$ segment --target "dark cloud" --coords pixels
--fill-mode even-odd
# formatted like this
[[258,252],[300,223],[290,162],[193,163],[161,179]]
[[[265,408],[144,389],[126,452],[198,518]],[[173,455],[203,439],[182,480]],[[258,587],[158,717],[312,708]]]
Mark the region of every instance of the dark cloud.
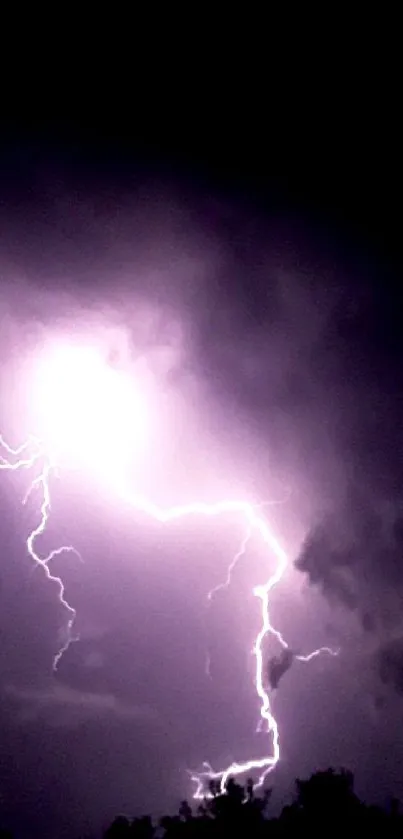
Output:
[[382,682],[385,686],[393,688],[399,695],[403,697],[403,637],[392,640],[383,645],[377,652],[377,666],[379,675]]
[[364,611],[361,617],[361,625],[365,632],[373,633],[376,629],[377,623],[374,615],[369,612]]
[[319,525],[312,528],[305,539],[295,564],[298,570],[305,574],[312,585],[319,588],[333,605],[342,605],[357,616],[357,625],[371,640],[370,645],[377,675],[383,685],[403,695],[401,676],[401,641],[395,641],[396,637],[403,629],[403,618],[401,607],[403,592],[403,540],[402,535],[403,513],[400,497],[383,495],[375,482],[364,489],[349,489],[342,498],[335,500],[333,511],[324,517]]
[[[386,685],[385,672],[399,672],[390,662],[396,662],[396,638],[403,630],[401,607],[403,595],[403,461],[399,453],[403,450],[403,404],[401,396],[401,374],[403,358],[403,344],[400,309],[386,267],[371,266],[362,281],[338,286],[339,295],[328,312],[322,329],[311,346],[308,367],[316,403],[310,407],[311,430],[315,429],[319,417],[327,430],[327,442],[318,436],[317,448],[322,459],[326,453],[334,452],[335,459],[325,458],[329,480],[323,480],[323,470],[314,470],[322,485],[322,492],[317,493],[311,525],[294,564],[318,590],[322,591],[331,604],[346,609],[357,618],[357,630],[368,636],[363,646],[370,646],[378,680]],[[387,686],[400,692],[398,678],[388,677]]]
[[403,588],[403,568],[401,560],[403,548],[402,530],[403,514],[399,503],[388,503],[379,495],[377,510],[372,507],[376,500],[375,494],[372,500],[361,493],[349,492],[344,502],[310,531],[304,542],[295,564],[298,569],[306,574],[312,584],[321,587],[326,595],[359,612],[363,628],[369,632],[374,631],[378,620],[385,627],[399,621],[400,614],[398,593]]
[[271,690],[275,690],[278,688],[280,681],[292,665],[295,657],[293,652],[289,649],[284,649],[280,654],[269,659],[267,666],[267,670],[268,680]]

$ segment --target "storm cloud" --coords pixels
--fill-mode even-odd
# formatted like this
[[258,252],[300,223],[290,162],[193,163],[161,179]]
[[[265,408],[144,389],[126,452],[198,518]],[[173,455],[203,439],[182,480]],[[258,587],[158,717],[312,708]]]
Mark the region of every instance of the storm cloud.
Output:
[[[5,243],[2,253],[2,429],[19,442],[18,425],[29,415],[18,395],[20,359],[54,331],[90,332],[105,343],[109,359],[134,369],[146,359],[161,386],[156,420],[162,427],[161,439],[134,476],[136,488],[150,490],[167,503],[199,498],[243,497],[267,504],[263,509],[290,558],[287,578],[271,595],[271,619],[302,654],[334,640],[326,631],[323,600],[341,637],[345,628],[339,611],[354,617],[365,649],[342,642],[338,659],[322,657],[296,667],[271,637],[267,658],[284,754],[307,763],[291,772],[309,771],[327,743],[326,765],[347,755],[355,720],[347,711],[338,728],[333,722],[359,673],[359,692],[400,691],[402,500],[400,369],[402,338],[394,305],[377,292],[378,267],[336,257],[324,234],[292,219],[270,222],[253,209],[207,195],[173,192],[159,184],[138,189],[96,190],[39,172],[33,185],[33,210],[4,214]],[[85,560],[81,563],[68,556],[51,566],[63,573],[82,639],[67,652],[51,682],[48,678],[65,616],[39,568],[33,575],[24,543],[35,516],[34,499],[20,511],[20,476],[3,480],[3,607],[1,611],[3,695],[15,711],[17,727],[57,731],[63,754],[63,734],[74,727],[87,734],[88,752],[116,737],[115,727],[125,724],[120,753],[114,753],[113,774],[131,789],[133,773],[144,778],[143,788],[155,790],[162,755],[149,746],[154,728],[159,749],[169,742],[163,765],[167,777],[175,771],[175,794],[182,788],[185,770],[209,758],[216,766],[250,755],[258,713],[250,654],[258,619],[252,587],[270,575],[275,564],[255,539],[232,573],[231,584],[207,607],[207,592],[226,579],[228,566],[245,532],[236,521],[158,527],[65,476],[55,481],[49,545],[72,540]],[[375,669],[376,685],[360,677],[363,669]],[[270,747],[267,738],[256,747],[265,754]],[[209,679],[204,671],[207,651],[211,665]],[[103,766],[90,770],[100,779]]]
[[359,308],[334,311],[327,338],[319,355],[325,371],[331,359],[329,371],[329,395],[337,386],[337,401],[328,404],[337,420],[334,446],[343,465],[343,476],[335,482],[332,495],[322,512],[319,507],[294,565],[335,604],[339,604],[355,613],[363,633],[371,635],[374,652],[374,664],[381,682],[399,690],[399,638],[403,630],[401,606],[403,594],[403,517],[402,418],[401,381],[402,341],[392,290],[380,298],[376,290],[368,291]]

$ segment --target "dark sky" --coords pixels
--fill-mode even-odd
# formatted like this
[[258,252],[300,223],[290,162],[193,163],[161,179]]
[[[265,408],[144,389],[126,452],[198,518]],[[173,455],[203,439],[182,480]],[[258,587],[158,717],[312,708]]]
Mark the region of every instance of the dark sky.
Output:
[[[1,308],[0,429],[8,442],[18,445],[32,418],[25,366],[51,334],[96,334],[131,367],[142,357],[156,381],[155,412],[133,476],[135,487],[163,505],[236,497],[277,503],[263,508],[289,558],[288,572],[271,599],[271,618],[293,647],[305,653],[325,643],[341,649],[339,657],[292,664],[272,700],[281,735],[282,759],[272,778],[280,800],[297,776],[331,765],[346,765],[356,773],[358,791],[371,799],[402,792],[403,643],[402,338],[400,219],[401,176],[390,86],[375,102],[369,74],[358,98],[335,74],[326,103],[297,94],[275,110],[263,105],[267,91],[263,82],[242,98],[235,79],[223,95],[206,81],[206,96],[175,94],[161,82],[158,99],[135,97],[131,113],[126,96],[71,115],[67,105],[53,116],[47,99],[32,115],[4,118],[0,156],[0,246]],[[162,811],[192,792],[186,772],[207,760],[218,766],[270,750],[270,743],[255,734],[258,711],[250,650],[260,622],[252,587],[267,577],[267,554],[254,538],[229,587],[207,605],[207,592],[222,581],[245,532],[237,516],[160,525],[140,516],[85,469],[72,475],[66,469],[52,480],[52,515],[43,550],[71,541],[82,554],[53,560],[76,612],[80,641],[69,648],[55,675],[51,662],[62,641],[65,618],[54,587],[26,556],[25,539],[38,520],[34,497],[21,506],[30,475],[1,471],[2,528],[0,582],[0,803],[3,822],[26,834],[69,836],[98,830],[117,812]],[[108,458],[107,440],[98,457]],[[274,642],[266,654],[280,653]]]

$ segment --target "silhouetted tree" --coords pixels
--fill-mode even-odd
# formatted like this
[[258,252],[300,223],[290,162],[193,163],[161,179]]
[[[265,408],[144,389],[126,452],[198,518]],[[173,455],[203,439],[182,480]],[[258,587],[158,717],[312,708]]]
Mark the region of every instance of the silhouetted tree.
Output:
[[[397,800],[392,798],[389,808],[369,807],[360,802],[354,791],[354,779],[352,773],[345,770],[328,769],[314,774],[307,780],[296,779],[296,795],[294,801],[284,807],[278,818],[268,817],[268,805],[271,794],[270,788],[257,795],[252,779],[248,779],[244,787],[230,777],[223,791],[219,781],[212,779],[209,785],[209,794],[194,812],[186,800],[182,801],[177,814],[173,816],[163,816],[157,829],[149,816],[131,821],[124,816],[116,818],[105,835],[105,839],[156,839],[157,834],[165,839],[231,839],[237,837],[248,839],[280,839],[305,836],[316,837],[340,835],[341,830],[357,833],[374,834],[383,837],[396,837],[403,834],[403,820]],[[0,835],[0,839],[11,839],[5,836]]]
[[293,810],[292,818],[296,819],[305,830],[312,830],[320,828],[325,831],[330,824],[334,830],[347,826],[351,828],[357,824],[361,815],[360,811],[361,805],[354,791],[354,779],[352,773],[345,770],[336,771],[331,769],[313,774],[308,780],[296,780],[297,796],[295,802],[295,809],[298,813],[297,818]]
[[108,829],[105,834],[105,839],[126,839],[129,835],[130,823],[129,819],[125,816],[119,815],[114,820]]

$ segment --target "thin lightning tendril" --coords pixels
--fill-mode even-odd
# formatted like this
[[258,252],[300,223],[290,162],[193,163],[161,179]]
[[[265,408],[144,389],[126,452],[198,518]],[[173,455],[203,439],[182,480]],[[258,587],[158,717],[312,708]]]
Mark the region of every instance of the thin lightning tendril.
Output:
[[[257,787],[262,785],[266,777],[276,766],[280,758],[279,732],[277,722],[271,711],[269,687],[265,685],[263,643],[268,634],[274,636],[285,650],[289,646],[279,630],[273,627],[270,621],[269,599],[271,591],[280,582],[287,565],[287,555],[272,532],[267,522],[258,513],[261,504],[255,506],[245,501],[226,500],[213,504],[199,502],[162,509],[140,496],[130,494],[123,486],[120,492],[122,500],[147,517],[164,524],[186,517],[195,516],[215,517],[224,514],[239,514],[245,518],[247,530],[239,549],[230,563],[225,581],[212,589],[207,596],[208,602],[220,591],[229,587],[235,566],[245,554],[252,536],[258,535],[276,557],[277,565],[271,577],[263,584],[254,587],[253,594],[260,602],[261,627],[254,641],[252,652],[255,659],[255,687],[260,703],[260,717],[257,730],[272,736],[272,754],[261,758],[254,758],[241,762],[235,761],[225,768],[214,771],[208,762],[204,762],[202,771],[190,771],[189,775],[196,786],[194,799],[203,799],[208,793],[209,781],[218,780],[223,791],[230,776],[258,773]],[[0,471],[35,470],[38,464],[39,472],[33,479],[23,500],[24,505],[33,492],[38,492],[41,498],[39,522],[26,539],[28,553],[36,565],[42,568],[48,580],[57,585],[59,601],[68,615],[65,640],[54,659],[52,668],[56,671],[62,657],[72,642],[79,639],[74,633],[76,611],[67,600],[62,578],[52,573],[49,566],[54,558],[66,552],[73,552],[81,559],[80,554],[70,545],[65,545],[53,550],[45,557],[40,556],[35,546],[37,539],[45,533],[51,509],[50,479],[57,466],[47,457],[45,449],[37,438],[31,437],[16,449],[9,446],[0,434]],[[337,656],[338,652],[324,646],[306,655],[295,655],[295,659],[302,662],[308,662],[323,653]]]
[[219,591],[229,587],[231,580],[233,571],[238,562],[245,553],[252,534],[250,526],[248,526],[247,532],[243,539],[239,549],[228,567],[226,580],[224,582],[217,585],[207,593],[207,600],[211,602],[215,594]]

